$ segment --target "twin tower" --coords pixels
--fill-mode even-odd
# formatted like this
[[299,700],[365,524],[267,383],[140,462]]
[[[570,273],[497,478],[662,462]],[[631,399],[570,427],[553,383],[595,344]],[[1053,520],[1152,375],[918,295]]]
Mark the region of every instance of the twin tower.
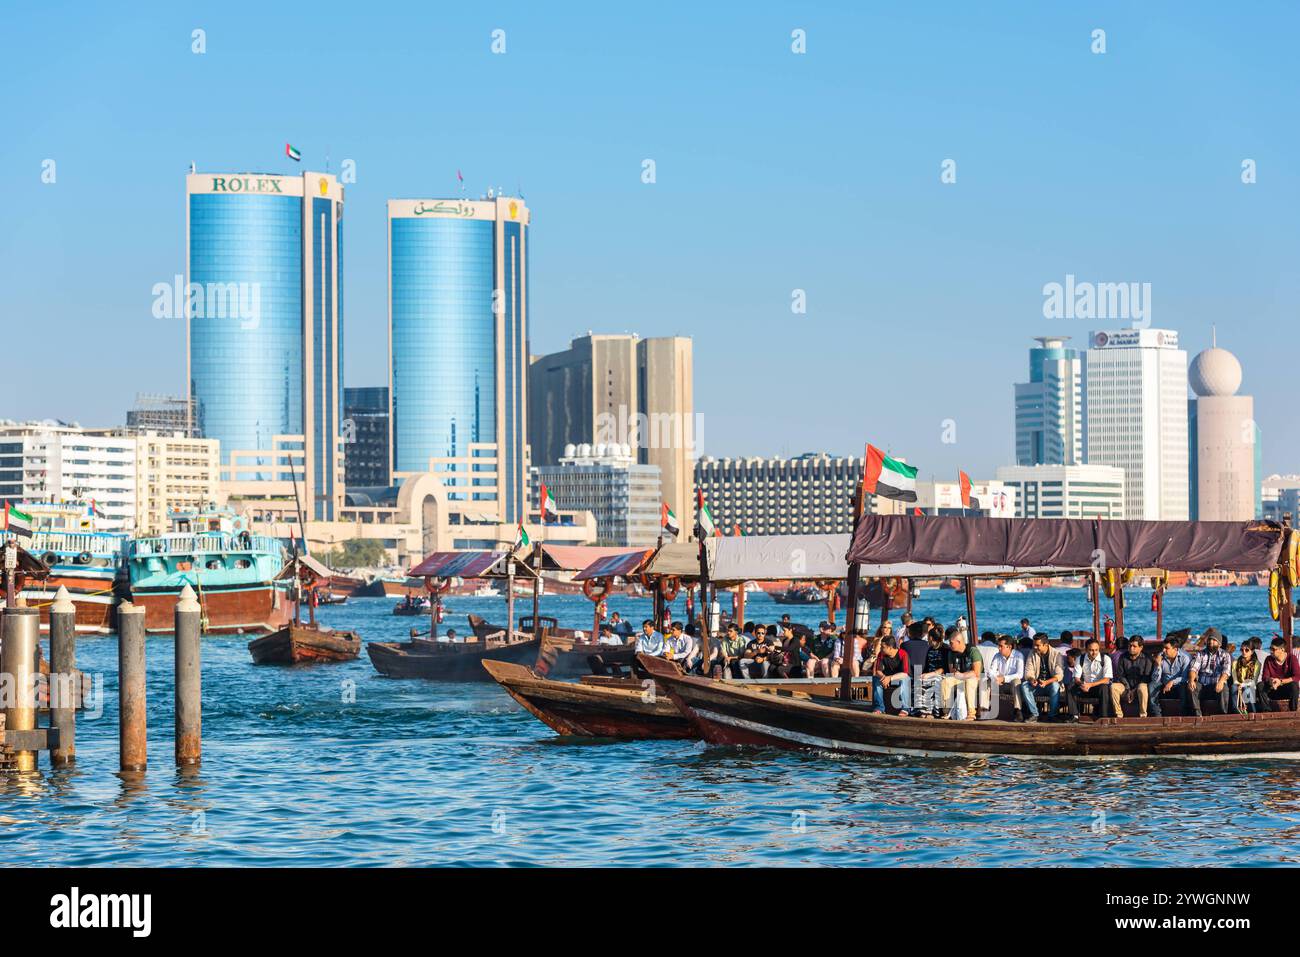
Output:
[[[283,501],[297,497],[307,520],[334,521],[343,503],[343,455],[349,431],[343,417],[344,186],[331,174],[189,173],[186,181],[188,383],[195,425],[203,436],[220,440],[223,481],[256,497]],[[387,205],[390,442],[394,480],[437,471],[450,499],[474,503],[475,510],[498,523],[518,522],[527,509],[528,209],[519,198],[390,200]]]

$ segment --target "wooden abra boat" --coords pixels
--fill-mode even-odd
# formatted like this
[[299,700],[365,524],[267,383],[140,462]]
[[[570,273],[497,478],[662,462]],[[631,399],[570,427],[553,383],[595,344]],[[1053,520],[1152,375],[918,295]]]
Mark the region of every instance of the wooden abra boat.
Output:
[[541,640],[532,639],[510,642],[450,642],[413,638],[406,643],[368,642],[366,648],[374,667],[385,676],[397,678],[420,678],[445,681],[487,681],[491,678],[481,665],[486,661],[500,661],[518,663],[535,661]]
[[313,662],[332,662],[353,660],[359,657],[361,642],[358,635],[351,631],[335,631],[323,629],[316,625],[304,623],[291,623],[272,634],[250,641],[248,647],[255,664],[275,663],[290,664]]
[[999,720],[975,721],[930,720],[867,712],[864,705],[827,698],[814,700],[772,689],[761,690],[682,675],[667,662],[642,656],[640,660],[708,743],[724,745],[750,745],[818,749],[836,752],[928,756],[1006,755],[1067,758],[1108,757],[1234,757],[1300,754],[1300,715],[1291,712],[1195,717],[1100,719],[1072,724],[1028,724]]
[[543,678],[524,665],[485,659],[481,666],[524,708],[561,735],[629,739],[684,739],[697,737],[696,730],[667,695],[651,693],[639,680],[608,679],[598,682],[562,682]]
[[520,630],[541,636],[542,644],[537,666],[538,672],[550,678],[573,678],[594,673],[589,660],[594,655],[599,655],[607,667],[616,666],[626,672],[630,672],[635,650],[634,643],[615,645],[590,640],[586,634],[579,638],[577,629],[559,627],[556,619],[548,616],[527,616],[520,620]]

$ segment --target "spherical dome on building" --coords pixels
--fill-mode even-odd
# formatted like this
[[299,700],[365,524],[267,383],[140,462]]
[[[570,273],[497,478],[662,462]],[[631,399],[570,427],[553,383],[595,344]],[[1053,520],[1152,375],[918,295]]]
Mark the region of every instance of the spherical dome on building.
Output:
[[565,444],[564,453],[564,457],[571,458],[575,456],[578,447],[573,443]]
[[1230,396],[1235,394],[1242,382],[1242,368],[1238,359],[1228,350],[1216,347],[1201,351],[1192,361],[1188,369],[1189,382],[1194,392],[1199,396]]

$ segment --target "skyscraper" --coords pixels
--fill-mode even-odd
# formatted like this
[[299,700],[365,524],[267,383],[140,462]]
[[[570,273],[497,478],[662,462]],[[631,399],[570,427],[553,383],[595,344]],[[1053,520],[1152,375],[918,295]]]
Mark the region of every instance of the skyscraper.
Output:
[[1083,451],[1081,361],[1078,351],[1064,347],[1069,337],[1036,337],[1041,346],[1029,350],[1029,382],[1015,384],[1016,461],[1018,465],[1073,465],[1082,461]]
[[342,187],[332,175],[305,171],[302,175],[190,173],[187,177],[187,281],[185,301],[189,349],[189,383],[198,434],[219,440],[223,467],[232,468],[232,455],[243,452],[239,474],[225,473],[225,480],[299,484],[308,519],[332,520],[343,500],[343,460],[340,436],[342,384]]
[[642,339],[635,335],[589,335],[572,340],[568,350],[534,358],[529,371],[530,415],[528,427],[534,465],[557,465],[567,445],[629,445],[635,450],[638,463],[659,466],[664,500],[680,515],[694,512],[694,463],[700,440],[693,410],[693,341],[685,337],[659,337]]
[[502,196],[491,200],[389,200],[388,205],[391,428],[394,480],[429,471],[439,473],[452,503],[472,503],[474,513],[502,524],[518,521],[527,509],[526,412],[529,211],[521,200]]
[[380,487],[390,485],[391,455],[389,447],[390,430],[389,426],[390,404],[388,388],[381,386],[345,388],[343,431],[345,451],[345,477],[347,488]]
[[1234,355],[1216,345],[1196,355],[1189,369],[1190,384],[1197,397],[1189,403],[1189,414],[1194,415],[1196,426],[1189,439],[1191,470],[1189,492],[1193,494],[1193,518],[1204,521],[1246,521],[1255,517],[1257,504],[1256,462],[1257,436],[1253,416],[1253,398],[1236,394],[1242,379],[1241,364]]
[[1179,346],[1176,331],[1149,328],[1093,332],[1084,359],[1084,445],[1087,464],[1119,467],[1125,472],[1125,517],[1131,519],[1162,520],[1188,520],[1188,472],[1187,355]]

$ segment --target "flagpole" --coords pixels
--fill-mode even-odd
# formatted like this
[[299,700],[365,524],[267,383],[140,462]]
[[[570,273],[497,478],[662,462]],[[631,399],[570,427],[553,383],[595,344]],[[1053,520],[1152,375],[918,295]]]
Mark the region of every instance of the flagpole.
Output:
[[697,510],[696,533],[698,541],[700,607],[698,620],[700,625],[701,647],[707,658],[708,651],[709,630],[708,623],[711,605],[709,598],[709,579],[706,542],[703,532],[702,518],[704,505],[702,491],[697,496]]
[[[848,600],[846,610],[846,626],[842,642],[843,656],[840,695],[841,700],[848,702],[852,700],[852,663],[854,659],[855,645],[854,633],[857,629],[857,593],[861,574],[860,562],[849,562],[847,578],[847,588]],[[863,514],[864,506],[864,491],[860,483],[854,493],[853,504],[853,527],[855,536]]]

